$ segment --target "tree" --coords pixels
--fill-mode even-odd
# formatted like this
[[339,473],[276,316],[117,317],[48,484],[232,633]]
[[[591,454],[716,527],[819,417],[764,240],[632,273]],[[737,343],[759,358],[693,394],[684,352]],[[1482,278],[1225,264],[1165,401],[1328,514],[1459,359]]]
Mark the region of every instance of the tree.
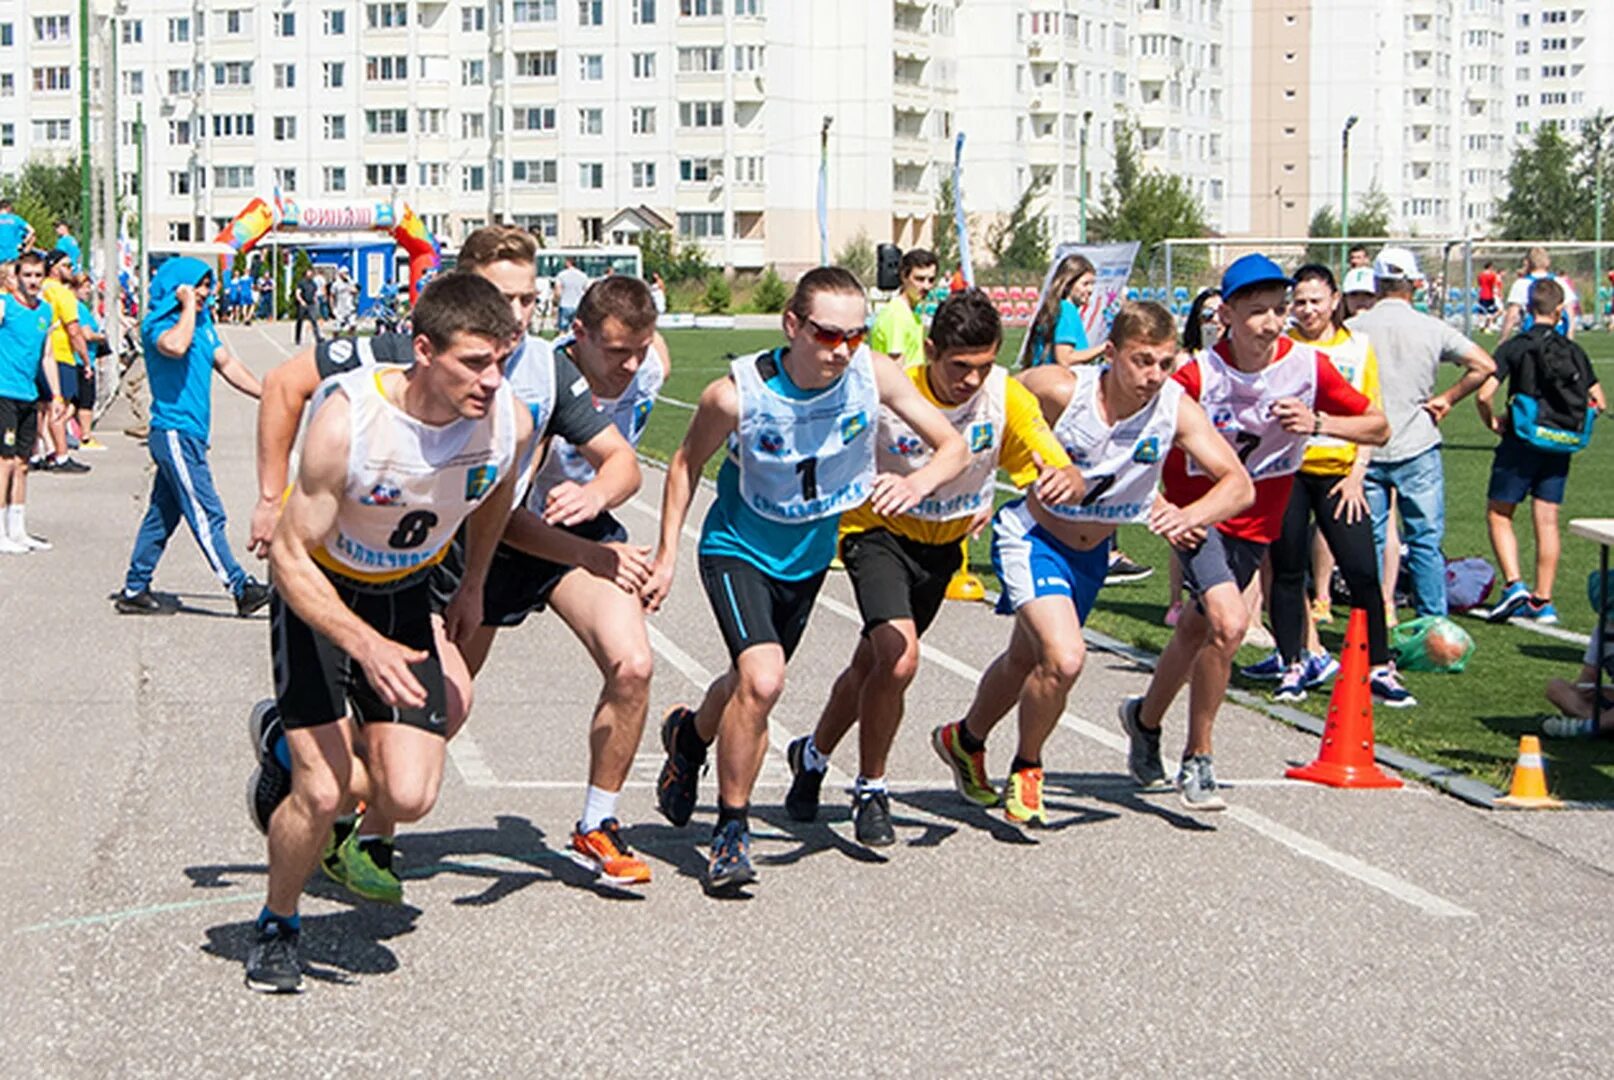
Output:
[[1040,275],[1046,270],[1050,256],[1049,242],[1045,209],[1033,209],[1033,204],[1047,186],[1048,176],[1034,174],[1032,181],[1021,194],[1007,217],[994,224],[987,232],[986,247],[992,258],[995,269],[1000,276],[1028,271]]
[[1543,239],[1548,240],[1574,240],[1581,224],[1590,224],[1586,191],[1575,175],[1575,149],[1554,126],[1543,124],[1537,127],[1531,140],[1515,146],[1508,170],[1508,194],[1499,202],[1496,218],[1503,238],[1513,240]]
[[[1100,205],[1089,221],[1089,234],[1097,241],[1140,241],[1146,253],[1167,238],[1199,238],[1208,233],[1203,208],[1183,177],[1144,167],[1136,147],[1133,123],[1123,119],[1115,124],[1114,173],[1104,182]],[[1207,259],[1203,251],[1195,249],[1173,259],[1177,278],[1196,281],[1204,274]]]
[[709,275],[701,303],[707,313],[718,314],[726,313],[732,302],[732,291],[728,281],[722,272],[714,272]]
[[790,291],[771,264],[764,271],[759,278],[752,294],[751,305],[754,310],[760,313],[778,313],[784,311],[790,296]]
[[[48,247],[54,243],[54,224],[56,220],[67,220],[77,228],[80,210],[81,172],[77,158],[62,160],[30,158],[15,175],[0,181],[0,191],[13,200],[15,211],[32,225],[42,246]],[[100,193],[99,175],[96,173],[94,191]]]
[[[1349,229],[1351,237],[1377,237],[1389,235],[1391,228],[1391,205],[1388,198],[1375,182],[1362,197],[1359,204],[1347,208],[1350,214]],[[1338,241],[1340,233],[1339,220],[1334,206],[1325,203],[1314,212],[1308,228],[1308,236],[1317,240],[1328,239],[1333,243],[1312,243],[1306,249],[1306,261],[1334,265],[1343,261],[1346,251]]]
[[960,254],[956,230],[956,196],[951,176],[946,176],[940,183],[937,194],[932,230],[932,244],[931,249],[936,256],[942,274],[950,273],[953,268],[960,265]]
[[644,275],[648,279],[659,273],[668,284],[703,280],[707,274],[709,266],[704,250],[698,244],[687,242],[679,247],[671,230],[643,230],[635,235],[634,242],[640,249]]
[[876,273],[875,253],[873,244],[866,229],[860,227],[857,233],[835,253],[834,264],[850,271],[866,286],[874,281]]

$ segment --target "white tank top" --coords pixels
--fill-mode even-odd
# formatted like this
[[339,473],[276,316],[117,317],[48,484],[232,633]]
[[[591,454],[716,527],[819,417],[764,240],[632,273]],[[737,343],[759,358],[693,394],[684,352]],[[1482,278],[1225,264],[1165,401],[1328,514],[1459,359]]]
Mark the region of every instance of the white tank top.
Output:
[[[1347,337],[1336,344],[1317,347],[1352,386],[1360,392],[1364,392],[1369,341],[1365,334],[1349,331]],[[1317,435],[1308,440],[1307,447],[1323,447],[1334,448],[1355,445],[1348,441],[1331,436]]]
[[[1245,373],[1227,365],[1215,349],[1198,358],[1201,381],[1199,400],[1216,430],[1233,448],[1253,480],[1292,474],[1299,470],[1309,434],[1285,432],[1271,410],[1279,399],[1295,397],[1311,407],[1315,400],[1317,381],[1317,349],[1292,340],[1283,359],[1255,373]],[[1207,475],[1194,459],[1187,459],[1188,475]]]
[[[665,380],[665,367],[653,344],[648,348],[644,358],[625,391],[615,399],[596,399],[597,408],[608,414],[612,422],[635,448],[642,437],[659,391]],[[541,516],[549,490],[568,479],[580,485],[590,483],[596,472],[577,447],[558,435],[552,437],[545,457],[531,484],[525,506]],[[559,349],[569,348],[574,340],[570,336],[556,340],[554,347]]]
[[[925,521],[944,521],[970,517],[991,503],[1006,422],[1006,369],[994,367],[981,387],[967,401],[942,412],[963,437],[971,455],[968,466],[957,477],[937,489],[906,513]],[[902,418],[885,406],[880,407],[876,459],[878,471],[906,477],[929,462],[933,450]]]
[[771,350],[735,359],[730,368],[739,394],[739,419],[729,450],[738,462],[740,495],[745,505],[765,519],[784,523],[820,520],[859,506],[871,495],[875,476],[875,432],[880,398],[867,345],[856,350],[844,374],[827,388],[804,400],[785,397],[766,385],[781,362],[781,351]]
[[1075,522],[1113,524],[1145,522],[1154,503],[1165,459],[1175,440],[1179,405],[1185,389],[1173,379],[1167,379],[1153,399],[1136,413],[1110,425],[1100,412],[1098,398],[1100,380],[1104,369],[1096,364],[1074,367],[1075,382],[1070,400],[1052,430],[1082,474],[1087,490],[1080,503],[1063,505],[1042,504],[1044,509],[1057,518]]
[[508,383],[501,383],[488,417],[479,420],[461,419],[442,426],[429,425],[409,415],[384,397],[381,380],[385,373],[403,368],[369,365],[335,377],[335,389],[345,393],[350,403],[350,447],[346,486],[331,537],[314,555],[319,563],[345,576],[374,583],[399,583],[441,559],[458,528],[512,466],[515,447],[515,396]]

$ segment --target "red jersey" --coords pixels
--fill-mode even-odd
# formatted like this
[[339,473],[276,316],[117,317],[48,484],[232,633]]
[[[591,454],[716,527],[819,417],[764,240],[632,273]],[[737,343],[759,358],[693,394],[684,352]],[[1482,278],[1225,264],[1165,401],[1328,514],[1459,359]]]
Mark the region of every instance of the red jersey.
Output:
[[[1216,526],[1226,534],[1259,543],[1270,543],[1277,538],[1309,433],[1287,437],[1269,413],[1271,403],[1282,397],[1302,397],[1316,412],[1350,416],[1365,414],[1371,403],[1331,363],[1323,352],[1284,337],[1279,339],[1273,363],[1256,375],[1279,378],[1250,380],[1241,404],[1237,392],[1219,395],[1218,403],[1202,401],[1207,381],[1206,360],[1197,357],[1173,376],[1195,400],[1204,403],[1214,426],[1240,453],[1240,460],[1257,469],[1254,503],[1242,513]],[[1176,447],[1169,452],[1162,477],[1165,496],[1178,506],[1186,506],[1206,494],[1215,483],[1211,477],[1190,469],[1186,455]],[[1214,350],[1220,362],[1212,368],[1231,368],[1230,343],[1224,339]],[[1285,363],[1304,365],[1310,366],[1278,372]],[[1225,382],[1215,369],[1209,374]]]
[[1477,275],[1478,299],[1485,301],[1491,301],[1495,300],[1501,284],[1501,275],[1493,270],[1484,270]]

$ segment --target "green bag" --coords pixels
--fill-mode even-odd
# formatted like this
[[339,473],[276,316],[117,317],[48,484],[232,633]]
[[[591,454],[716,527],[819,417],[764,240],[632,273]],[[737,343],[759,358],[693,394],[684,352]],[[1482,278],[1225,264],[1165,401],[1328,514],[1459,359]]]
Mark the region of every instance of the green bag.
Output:
[[1467,631],[1445,616],[1425,616],[1402,623],[1391,629],[1389,645],[1398,668],[1409,671],[1457,673],[1463,671],[1475,648],[1475,643]]

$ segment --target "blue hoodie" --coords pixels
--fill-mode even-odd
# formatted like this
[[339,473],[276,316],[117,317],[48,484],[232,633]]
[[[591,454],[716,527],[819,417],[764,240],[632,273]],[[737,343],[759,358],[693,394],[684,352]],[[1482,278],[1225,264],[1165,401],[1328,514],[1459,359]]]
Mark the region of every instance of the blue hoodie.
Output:
[[202,259],[178,257],[166,261],[155,275],[150,288],[149,309],[140,327],[152,398],[151,427],[172,430],[207,441],[210,435],[212,375],[214,358],[221,343],[214,326],[211,311],[211,298],[198,308],[190,350],[183,359],[164,355],[157,347],[157,337],[180,321],[180,304],[175,291],[180,284],[197,285],[213,271]]

